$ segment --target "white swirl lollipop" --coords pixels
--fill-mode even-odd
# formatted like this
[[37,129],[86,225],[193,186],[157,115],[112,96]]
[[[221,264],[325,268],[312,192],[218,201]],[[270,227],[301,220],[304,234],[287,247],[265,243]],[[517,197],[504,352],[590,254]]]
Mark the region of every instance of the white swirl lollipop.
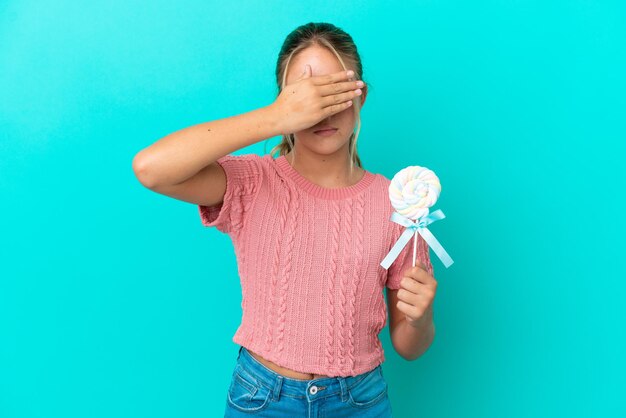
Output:
[[389,186],[389,195],[391,203],[398,213],[410,219],[415,220],[419,219],[429,214],[429,208],[433,206],[437,201],[441,192],[441,185],[439,179],[433,171],[425,167],[419,166],[409,166],[398,172],[393,178]]

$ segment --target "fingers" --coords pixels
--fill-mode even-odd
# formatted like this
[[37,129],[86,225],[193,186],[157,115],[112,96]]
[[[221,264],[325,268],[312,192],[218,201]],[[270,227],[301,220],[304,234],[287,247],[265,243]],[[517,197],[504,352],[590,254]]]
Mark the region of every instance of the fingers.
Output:
[[404,276],[409,277],[421,283],[426,284],[432,284],[436,283],[435,279],[428,272],[428,270],[423,262],[417,261],[418,266],[407,268],[404,273]]
[[397,294],[399,298],[407,302],[415,301],[419,298],[433,299],[436,292],[437,286],[436,281],[425,283],[416,280],[411,277],[403,277],[400,283],[400,288]]
[[319,76],[311,77],[312,82],[316,85],[320,86],[348,80],[355,75],[352,70],[345,71],[347,70],[343,70],[338,72]]
[[[340,82],[329,85],[319,86],[317,87],[322,97],[321,100],[323,108],[324,107],[341,104],[360,96],[364,93],[361,88],[365,84],[359,80],[357,81],[352,81]],[[346,108],[344,107],[342,108],[336,108],[340,111]],[[346,104],[346,107],[350,106]]]
[[339,82],[327,85],[318,86],[318,90],[322,96],[330,96],[349,91],[357,91],[361,92],[364,87],[365,83],[360,80],[353,81],[349,81]]
[[418,293],[420,286],[425,286],[412,278],[406,276],[401,279],[400,284],[400,289],[404,289],[409,291],[413,293]]
[[352,100],[348,100],[348,101],[341,103],[325,107],[322,110],[322,114],[324,118],[340,112],[352,106]]
[[344,103],[347,101],[352,101],[352,99],[359,96],[363,93],[352,90],[345,93],[338,94],[324,97],[320,100],[322,101],[322,106],[324,107],[332,105]]
[[329,74],[318,76],[312,76],[310,65],[305,65],[305,70],[299,80],[310,78],[309,82],[314,86],[319,98],[319,102],[322,108],[322,117],[327,117],[340,112],[352,106],[354,98],[364,94],[361,89],[366,85],[360,80],[354,80],[354,71],[350,70],[344,70]]
[[296,81],[303,80],[301,79],[311,78],[312,71],[310,66],[309,64],[305,64],[303,70],[303,71]]
[[312,71],[310,65],[306,64],[305,66],[305,70],[303,74],[303,79],[306,78],[310,78],[312,75]]

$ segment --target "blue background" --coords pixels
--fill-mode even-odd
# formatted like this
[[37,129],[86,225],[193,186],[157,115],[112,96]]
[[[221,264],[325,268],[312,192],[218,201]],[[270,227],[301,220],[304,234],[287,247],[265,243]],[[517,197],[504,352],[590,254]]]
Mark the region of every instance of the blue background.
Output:
[[[430,228],[456,262],[447,270],[431,251],[438,287],[435,303],[436,340],[418,360],[408,363],[392,350],[387,328],[380,334],[387,357],[384,367],[395,417],[626,417],[624,272],[623,161],[626,151],[626,7],[624,1],[418,1],[410,2],[128,1],[37,1],[0,2],[0,192],[2,197],[0,291],[0,417],[221,417],[238,348],[231,340],[240,320],[240,287],[230,238],[200,224],[197,207],[147,190],[135,178],[131,165],[135,153],[167,134],[190,125],[239,114],[271,103],[275,97],[274,71],[279,48],[289,31],[309,21],[330,21],[350,33],[358,45],[370,91],[363,110],[359,150],[366,169],[391,177],[400,169],[414,164],[430,167],[442,179],[442,195],[436,206],[448,216]],[[279,142],[277,137],[241,150],[262,154]]]

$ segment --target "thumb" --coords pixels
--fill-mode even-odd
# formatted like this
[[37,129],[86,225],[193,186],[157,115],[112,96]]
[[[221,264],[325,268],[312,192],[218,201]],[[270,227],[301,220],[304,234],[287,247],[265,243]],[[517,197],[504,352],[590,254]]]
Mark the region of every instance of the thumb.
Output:
[[299,80],[304,79],[311,77],[311,69],[309,64],[305,64],[303,73],[301,75],[299,79]]

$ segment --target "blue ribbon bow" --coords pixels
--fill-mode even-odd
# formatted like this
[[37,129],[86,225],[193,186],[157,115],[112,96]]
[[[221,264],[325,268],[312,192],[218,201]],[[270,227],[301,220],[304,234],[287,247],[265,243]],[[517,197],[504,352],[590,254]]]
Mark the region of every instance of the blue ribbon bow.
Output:
[[380,265],[387,270],[413,236],[416,232],[420,234],[447,268],[454,262],[432,233],[428,230],[427,225],[445,218],[444,213],[439,209],[426,216],[421,218],[416,222],[404,216],[397,212],[393,212],[390,220],[406,227],[404,231]]

